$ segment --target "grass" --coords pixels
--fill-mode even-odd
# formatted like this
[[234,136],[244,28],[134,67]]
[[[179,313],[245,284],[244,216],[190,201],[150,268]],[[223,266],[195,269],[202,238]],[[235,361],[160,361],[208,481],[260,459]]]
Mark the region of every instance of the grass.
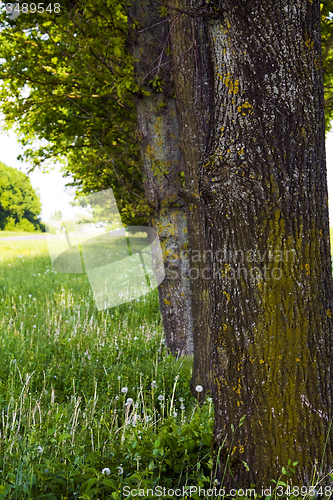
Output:
[[32,233],[20,231],[1,231],[0,229],[0,239],[3,238],[19,236],[26,236],[32,234],[30,235],[43,234],[40,232],[36,231]]
[[[156,289],[145,297],[99,313],[95,307],[87,276],[82,274],[63,274],[53,271],[45,241],[0,241],[0,391],[1,405],[0,428],[0,498],[101,498],[118,497],[120,488],[132,481],[150,484],[157,479],[168,483],[181,472],[180,485],[194,480],[193,468],[198,477],[206,475],[199,461],[205,456],[208,464],[212,417],[212,408],[209,402],[201,409],[189,392],[188,383],[191,373],[191,359],[177,361],[165,351]],[[110,470],[110,474],[102,473],[103,469]]]
[[[0,499],[85,499],[124,498],[124,488],[145,490],[157,486],[171,488],[195,487],[210,488],[213,466],[210,449],[213,421],[213,410],[211,398],[201,407],[189,392],[192,358],[177,360],[168,354],[164,345],[157,290],[137,300],[100,312],[96,310],[86,274],[59,274],[52,269],[45,240],[21,241],[0,241]],[[198,495],[192,491],[192,497],[198,500]]]

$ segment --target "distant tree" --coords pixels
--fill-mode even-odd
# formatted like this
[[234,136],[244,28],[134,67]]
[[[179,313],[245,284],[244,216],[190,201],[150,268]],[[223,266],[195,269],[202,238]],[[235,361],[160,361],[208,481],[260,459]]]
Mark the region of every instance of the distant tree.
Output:
[[15,229],[32,230],[41,228],[40,222],[38,217],[41,211],[41,205],[39,197],[32,187],[28,176],[14,168],[9,167],[0,162],[0,229],[2,230],[6,228],[11,230]]
[[53,220],[58,220],[58,221],[63,219],[63,215],[61,211],[60,210],[56,210],[51,214],[50,219]]

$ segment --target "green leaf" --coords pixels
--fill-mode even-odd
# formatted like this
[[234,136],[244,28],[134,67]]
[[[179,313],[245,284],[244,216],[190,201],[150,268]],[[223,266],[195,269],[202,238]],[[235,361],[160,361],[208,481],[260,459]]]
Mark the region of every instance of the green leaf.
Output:
[[121,55],[121,51],[119,47],[117,46],[115,46],[114,49],[114,55],[119,58]]
[[241,460],[247,471],[251,471],[250,470],[247,463]]
[[56,439],[58,440],[58,443],[60,443],[67,439],[71,438],[71,434],[67,433],[64,433]]

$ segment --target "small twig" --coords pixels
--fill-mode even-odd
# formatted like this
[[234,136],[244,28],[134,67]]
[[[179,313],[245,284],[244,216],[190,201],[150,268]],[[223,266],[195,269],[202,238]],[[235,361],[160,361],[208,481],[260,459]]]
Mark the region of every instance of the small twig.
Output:
[[[182,14],[182,13],[190,16],[191,17],[204,17],[211,16],[211,14],[210,13],[206,13],[198,14],[193,11],[189,10],[182,10],[163,3],[158,0],[156,0],[160,5],[170,8]],[[197,10],[202,7],[203,7],[203,5],[198,7],[194,10]]]
[[173,22],[171,26],[165,42],[160,55],[159,60],[159,64],[158,64],[156,76],[158,75],[161,64],[161,62],[164,52],[166,46],[170,36],[172,30],[175,24],[179,18],[181,14],[178,14],[178,15],[174,21]]
[[168,18],[153,25],[138,31],[138,33],[141,33],[158,25],[168,21],[173,18],[171,17]]
[[[168,61],[164,63],[159,65],[160,68],[161,67],[168,64],[173,61],[179,58],[183,55],[187,53],[188,51],[194,47],[194,44],[192,44],[188,49],[175,58],[171,59]],[[147,76],[153,71],[158,68],[158,66],[157,66],[151,70],[148,74]]]

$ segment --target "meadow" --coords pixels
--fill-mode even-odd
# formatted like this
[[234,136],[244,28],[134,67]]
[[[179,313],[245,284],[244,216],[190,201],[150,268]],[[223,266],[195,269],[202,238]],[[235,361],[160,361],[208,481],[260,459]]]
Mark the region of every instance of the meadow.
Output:
[[1,406],[0,427],[0,498],[37,499],[120,498],[124,485],[145,487],[157,484],[161,486],[199,484],[208,484],[211,471],[210,446],[213,410],[211,401],[200,407],[190,393],[188,384],[191,374],[191,359],[176,360],[167,353],[164,346],[157,291],[129,303],[100,312],[96,310],[87,276],[82,274],[63,274],[53,271],[45,240],[20,241],[0,239],[0,389]]
[[[187,488],[191,486],[209,488],[214,475],[210,446],[213,427],[213,407],[211,397],[201,406],[189,391],[192,357],[176,359],[167,353],[164,345],[162,325],[156,289],[145,296],[109,310],[97,311],[86,274],[64,274],[53,271],[45,240],[8,241],[0,237],[0,499],[42,499],[57,500],[125,498],[124,491],[154,488]],[[199,499],[198,493],[191,493],[181,497]],[[290,472],[283,468],[285,481]]]

